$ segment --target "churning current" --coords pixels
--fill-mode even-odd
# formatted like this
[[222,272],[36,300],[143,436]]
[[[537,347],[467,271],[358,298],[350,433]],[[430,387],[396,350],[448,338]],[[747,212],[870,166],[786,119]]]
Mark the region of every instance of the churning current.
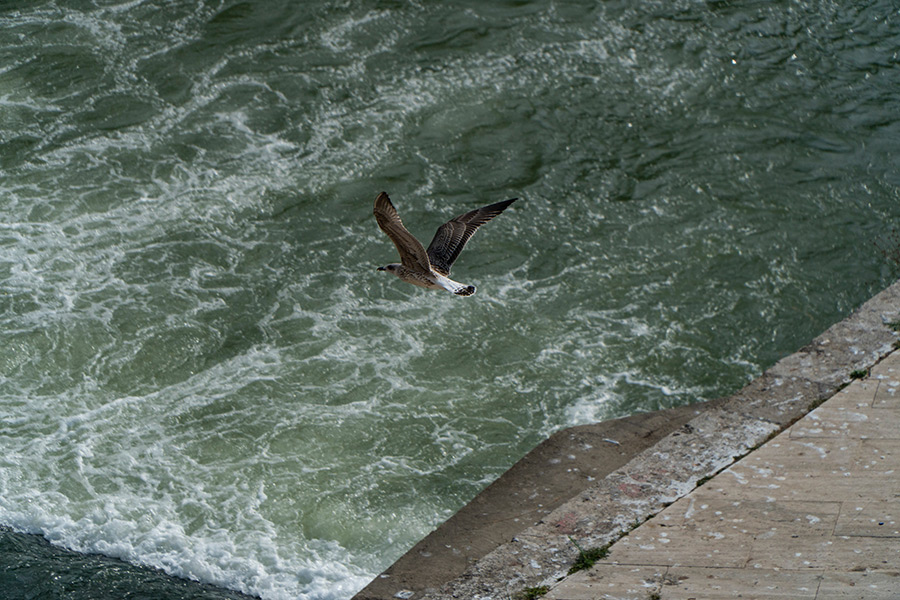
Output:
[[[450,1],[4,0],[0,13],[0,524],[82,553],[96,553],[269,599],[346,599],[549,434],[563,427],[725,396],[841,318],[898,275],[890,258],[900,217],[900,17],[895,2],[614,0],[599,3]],[[373,199],[387,190],[413,234],[427,241],[453,215],[508,198],[520,199],[471,240],[453,273],[479,290],[468,298],[420,290],[374,270],[398,257],[372,216]]]

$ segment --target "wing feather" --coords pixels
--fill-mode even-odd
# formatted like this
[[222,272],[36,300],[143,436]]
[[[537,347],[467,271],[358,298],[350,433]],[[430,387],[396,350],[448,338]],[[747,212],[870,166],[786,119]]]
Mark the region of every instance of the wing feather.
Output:
[[468,241],[479,227],[498,215],[517,199],[513,198],[486,206],[455,217],[439,227],[427,250],[427,256],[433,269],[444,276],[448,276],[451,268]]
[[401,263],[407,268],[429,272],[431,267],[428,255],[424,247],[404,226],[397,211],[386,193],[382,192],[377,197],[374,204],[374,215],[379,226],[395,245],[400,255]]

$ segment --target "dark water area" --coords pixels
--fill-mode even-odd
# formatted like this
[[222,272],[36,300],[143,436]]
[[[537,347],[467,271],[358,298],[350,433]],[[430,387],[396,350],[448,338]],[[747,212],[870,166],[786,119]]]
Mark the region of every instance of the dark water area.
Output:
[[174,578],[158,570],[143,568],[115,559],[97,555],[87,555],[69,551],[53,546],[41,536],[17,533],[0,527],[0,596],[5,600],[65,599],[70,600],[95,600],[99,598],[112,598],[123,600],[248,600],[252,597],[203,584]]
[[[37,556],[33,538],[4,533],[6,576],[41,582],[52,571],[72,582],[101,582],[94,598],[113,598],[143,574],[124,565],[144,565],[173,576],[173,598],[187,579],[268,599],[346,599],[552,432],[570,426],[726,396],[845,316],[900,275],[900,13],[894,2],[754,1],[465,2],[156,0],[5,0],[0,12],[0,526],[50,541],[67,552]],[[372,201],[387,190],[411,232],[427,242],[439,224],[464,211],[515,196],[520,200],[477,233],[454,266],[453,277],[479,289],[470,299],[419,290],[374,269],[397,259],[394,247],[374,223]]]

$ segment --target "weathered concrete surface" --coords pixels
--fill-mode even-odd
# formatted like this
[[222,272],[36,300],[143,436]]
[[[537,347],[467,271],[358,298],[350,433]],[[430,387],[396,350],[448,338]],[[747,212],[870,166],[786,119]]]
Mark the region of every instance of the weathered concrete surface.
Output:
[[[380,587],[375,596],[368,587],[356,599],[423,598],[433,599],[460,598],[479,600],[514,598],[523,588],[557,584],[580,553],[574,543],[584,548],[604,545],[620,537],[622,533],[694,490],[698,481],[734,464],[735,460],[808,413],[849,381],[851,372],[869,369],[890,352],[897,335],[888,325],[900,320],[900,281],[871,299],[845,320],[833,326],[795,354],[787,356],[738,393],[711,406],[619,468],[578,491],[535,524],[522,529],[516,536],[467,566],[464,572],[436,589],[414,588],[415,579],[406,580],[408,586]],[[377,580],[390,580],[390,570]],[[413,574],[416,568],[414,560],[407,568]],[[516,486],[515,478],[507,483],[513,490]],[[640,567],[647,572],[660,569]]]
[[453,516],[415,546],[358,594],[353,600],[383,599],[403,597],[410,598],[432,591],[463,573],[467,567],[512,538],[522,530],[536,523],[572,496],[626,463],[637,454],[684,425],[714,403],[703,404],[652,412],[590,425],[569,428],[556,433],[540,444]]
[[900,351],[895,351],[873,368],[869,378],[854,382],[767,443],[659,513],[613,545],[609,555],[592,568],[559,581],[545,597],[549,600],[600,600],[700,598],[707,600],[730,598],[833,598],[900,599],[900,437]]

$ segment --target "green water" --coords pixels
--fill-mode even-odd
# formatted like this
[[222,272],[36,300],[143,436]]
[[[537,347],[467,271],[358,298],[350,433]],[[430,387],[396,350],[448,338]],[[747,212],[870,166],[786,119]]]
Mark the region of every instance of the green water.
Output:
[[[841,318],[897,277],[898,267],[878,249],[896,247],[900,207],[900,14],[892,2],[544,2],[45,1],[0,3],[0,483],[0,524],[79,552],[102,554],[264,598],[347,598],[545,437],[561,427],[727,395]],[[521,199],[477,234],[454,266],[453,278],[479,288],[470,299],[413,288],[374,268],[396,260],[395,248],[374,223],[372,201],[387,190],[409,229],[427,243],[437,226],[456,214],[513,196]]]

